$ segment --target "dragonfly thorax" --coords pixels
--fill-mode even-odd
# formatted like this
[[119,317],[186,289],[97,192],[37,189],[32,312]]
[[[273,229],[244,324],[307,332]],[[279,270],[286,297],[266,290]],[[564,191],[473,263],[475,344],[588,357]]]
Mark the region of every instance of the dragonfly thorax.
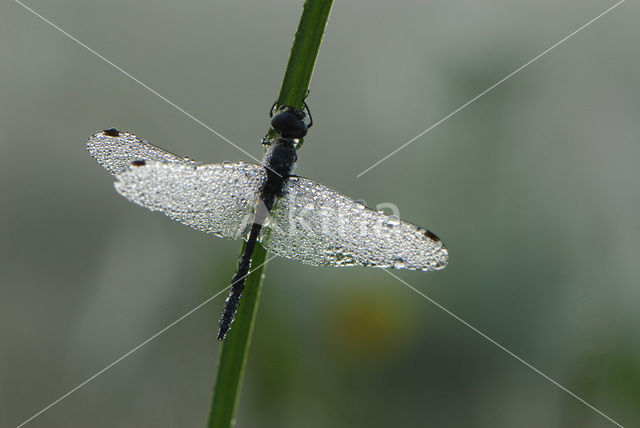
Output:
[[267,193],[280,194],[286,178],[293,174],[297,157],[295,146],[295,140],[291,139],[279,137],[267,142],[267,149],[263,161],[267,171],[267,181],[263,189]]

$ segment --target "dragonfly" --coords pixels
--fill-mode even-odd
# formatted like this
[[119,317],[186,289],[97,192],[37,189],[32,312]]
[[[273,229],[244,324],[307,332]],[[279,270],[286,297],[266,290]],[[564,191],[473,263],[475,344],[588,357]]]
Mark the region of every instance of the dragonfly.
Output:
[[228,239],[242,239],[246,240],[219,322],[218,340],[223,340],[230,329],[238,309],[246,278],[250,272],[251,258],[257,242],[273,254],[314,266],[364,266],[429,271],[441,270],[448,264],[449,253],[441,240],[429,230],[380,211],[374,210],[321,184],[294,174],[297,157],[297,148],[313,123],[308,107],[304,104],[306,111],[290,106],[271,107],[270,133],[261,140],[266,150],[261,164],[238,162],[206,164],[168,152],[141,139],[130,133],[111,128],[92,134],[86,144],[90,153],[115,179],[114,187],[118,193],[134,203],[154,211],[160,211],[172,219],[198,230]]

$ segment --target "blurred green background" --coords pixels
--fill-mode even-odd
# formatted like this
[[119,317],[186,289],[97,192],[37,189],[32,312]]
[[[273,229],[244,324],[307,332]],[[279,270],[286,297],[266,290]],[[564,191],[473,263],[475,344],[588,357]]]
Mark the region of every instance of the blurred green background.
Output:
[[[640,425],[640,262],[640,119],[639,5],[628,1],[359,179],[357,174],[615,3],[602,1],[358,1],[336,2],[312,82],[309,101],[316,123],[299,154],[298,172],[367,203],[395,202],[402,217],[435,231],[449,247],[452,261],[443,273],[397,272],[402,278],[623,425]],[[210,237],[131,204],[113,191],[111,177],[88,155],[84,143],[91,133],[114,125],[169,150],[209,162],[250,159],[11,0],[6,0],[0,20],[0,426],[15,426],[227,285],[234,271],[240,243]],[[238,415],[237,427],[568,427],[605,427],[613,424],[380,270],[315,268],[278,258],[269,263]],[[142,0],[101,2],[30,0],[27,5],[256,156],[262,155],[259,139],[267,130],[267,110],[277,95],[301,9],[301,1],[243,2]],[[215,325],[225,297],[219,297],[33,421],[31,427],[204,426],[219,352]]]

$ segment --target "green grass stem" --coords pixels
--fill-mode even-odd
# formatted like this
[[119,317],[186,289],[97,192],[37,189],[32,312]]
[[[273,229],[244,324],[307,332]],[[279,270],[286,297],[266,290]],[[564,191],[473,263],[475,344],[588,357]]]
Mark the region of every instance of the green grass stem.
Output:
[[[257,243],[252,259],[252,269],[247,278],[240,306],[232,328],[222,343],[208,424],[208,428],[228,428],[234,426],[250,343],[262,285],[265,273],[266,250]],[[309,85],[333,0],[307,0],[304,6],[277,101],[277,105],[286,105],[302,108]]]

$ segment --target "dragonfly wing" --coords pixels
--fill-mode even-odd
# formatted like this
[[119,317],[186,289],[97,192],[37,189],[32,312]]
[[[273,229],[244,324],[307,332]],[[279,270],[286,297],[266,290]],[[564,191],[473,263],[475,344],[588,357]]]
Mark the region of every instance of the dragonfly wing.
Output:
[[134,163],[122,172],[116,174],[115,188],[124,197],[153,211],[161,211],[171,218],[193,228],[225,238],[237,239],[241,238],[245,239],[251,224],[259,190],[266,177],[264,168],[256,164],[234,163],[196,165],[188,163],[179,163],[148,161]]
[[269,251],[287,258],[318,266],[348,266],[352,265],[427,270],[439,270],[444,268],[448,261],[448,252],[438,237],[423,228],[373,210],[320,184],[304,178],[291,178],[286,185],[284,196],[277,201],[271,213],[271,218],[261,237],[262,243]]
[[171,163],[197,165],[200,164],[187,158],[181,157],[148,143],[132,134],[114,129],[109,129],[94,134],[88,139],[87,147],[91,155],[106,169],[113,175],[123,172],[135,161],[162,161]]

